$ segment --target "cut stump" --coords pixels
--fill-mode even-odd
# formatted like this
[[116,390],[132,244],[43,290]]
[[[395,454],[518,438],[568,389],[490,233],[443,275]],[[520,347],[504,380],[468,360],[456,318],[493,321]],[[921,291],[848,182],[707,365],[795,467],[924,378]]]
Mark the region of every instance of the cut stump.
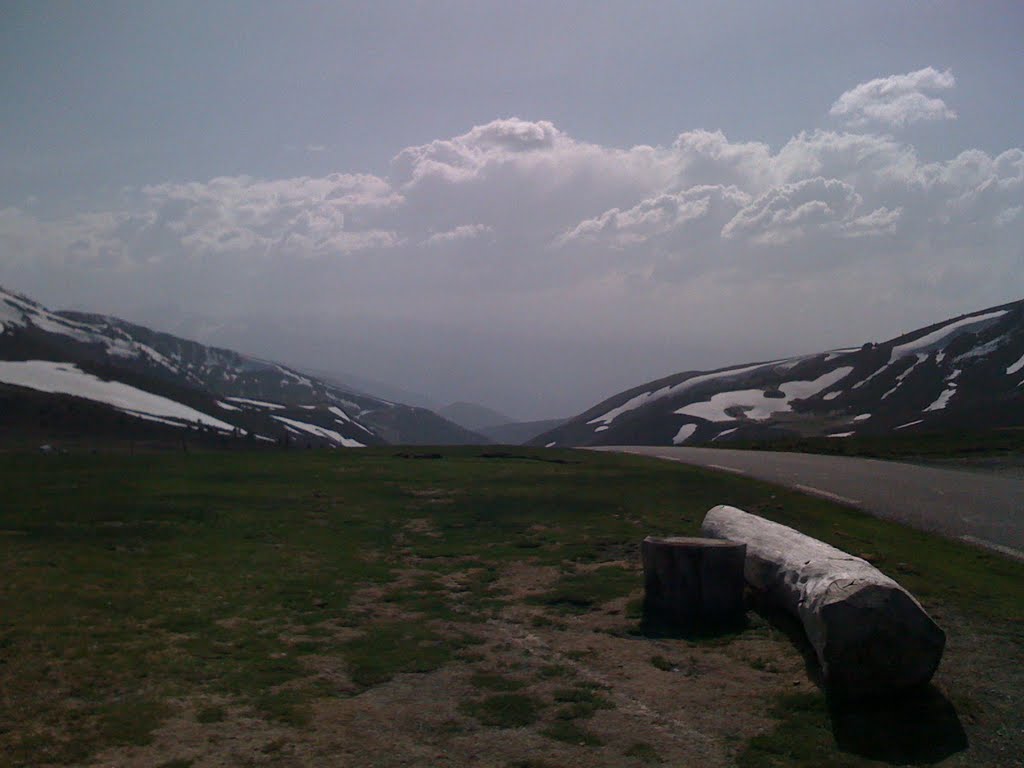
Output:
[[800,620],[819,661],[830,690],[846,697],[880,695],[929,682],[939,664],[945,644],[945,635],[920,604],[906,589],[865,561],[793,529],[729,506],[716,506],[707,513],[701,531],[709,536],[747,543],[746,580],[754,588],[767,595],[768,599]]
[[654,615],[682,628],[719,627],[738,623],[744,614],[743,604],[745,544],[717,539],[682,537],[661,538],[648,536],[643,540],[641,549],[645,578],[645,614]]

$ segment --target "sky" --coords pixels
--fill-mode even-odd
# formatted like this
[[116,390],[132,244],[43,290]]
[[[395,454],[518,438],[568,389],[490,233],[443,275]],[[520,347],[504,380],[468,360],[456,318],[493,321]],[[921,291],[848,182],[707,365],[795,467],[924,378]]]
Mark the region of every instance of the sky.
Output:
[[423,403],[478,402],[521,419],[571,416],[622,390],[668,374],[878,341],[963,312],[1024,298],[1024,9],[1020,2],[322,2],[3,2],[0,15],[0,283],[54,307],[101,312],[282,362],[378,381]]

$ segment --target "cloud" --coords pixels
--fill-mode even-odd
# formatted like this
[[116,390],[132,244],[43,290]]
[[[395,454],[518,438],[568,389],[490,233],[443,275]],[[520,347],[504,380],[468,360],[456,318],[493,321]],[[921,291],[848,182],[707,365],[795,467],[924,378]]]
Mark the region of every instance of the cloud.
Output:
[[863,199],[850,185],[838,180],[818,177],[774,187],[741,210],[722,230],[722,238],[747,238],[759,244],[781,245],[800,239],[812,232],[827,232],[839,230],[853,221],[854,215],[861,207]]
[[[682,339],[688,333],[709,334],[716,346],[762,332],[752,314],[813,304],[854,328],[867,296],[930,309],[923,320],[943,314],[932,305],[940,299],[956,311],[1005,300],[1024,292],[1021,243],[1024,239],[1024,149],[1011,147],[996,155],[973,147],[924,162],[913,144],[854,126],[879,103],[905,103],[870,82],[841,96],[847,128],[801,131],[780,146],[731,138],[722,131],[685,130],[669,145],[607,146],[577,137],[548,121],[504,118],[397,151],[387,171],[378,175],[345,172],[274,179],[238,176],[126,189],[118,206],[47,217],[40,206],[0,209],[0,281],[38,294],[42,300],[126,313],[144,322],[149,308],[173,297],[179,314],[319,317],[334,334],[367,317],[366,328],[393,327],[397,339],[413,328],[436,328],[439,339],[462,339],[485,328],[500,328],[504,338],[543,339],[554,349],[586,339],[614,339],[621,352],[649,338]],[[913,92],[925,92],[947,75],[917,76]]]
[[440,245],[465,240],[471,240],[493,231],[490,226],[475,224],[473,225],[461,225],[449,230],[442,232],[433,233],[424,241],[426,245]]
[[842,94],[831,107],[829,115],[842,119],[852,126],[863,126],[873,122],[897,127],[901,127],[914,122],[956,119],[957,113],[939,97],[929,96],[930,92],[949,90],[955,86],[955,78],[950,70],[940,72],[930,66],[914,72],[875,79],[858,85]]
[[645,200],[626,210],[614,208],[595,217],[583,221],[557,238],[555,244],[561,246],[576,243],[602,243],[620,250],[645,243],[653,238],[679,232],[701,220],[720,219],[722,211],[727,211],[725,221],[750,202],[751,196],[734,186],[704,185],[691,187],[676,193],[664,193]]
[[391,247],[400,240],[395,232],[369,225],[379,211],[402,201],[385,180],[370,175],[332,174],[321,178],[302,177],[276,180],[260,180],[247,177],[220,177],[205,183],[151,185],[143,188],[136,203],[141,212],[126,219],[127,228],[120,231],[124,239],[137,241],[156,237],[169,244],[175,240],[185,252],[195,256],[225,254],[272,255],[290,254],[304,256],[341,255],[365,249]]

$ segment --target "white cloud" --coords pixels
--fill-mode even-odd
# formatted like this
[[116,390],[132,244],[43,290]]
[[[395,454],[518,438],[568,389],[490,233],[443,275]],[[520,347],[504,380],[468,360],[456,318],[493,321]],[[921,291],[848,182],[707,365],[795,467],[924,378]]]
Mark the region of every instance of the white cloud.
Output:
[[842,94],[831,107],[830,115],[844,120],[853,126],[863,126],[873,122],[897,127],[901,127],[914,122],[956,119],[957,113],[939,97],[927,95],[931,92],[949,90],[955,86],[955,79],[950,70],[940,72],[930,66],[910,73],[875,79],[858,85]]
[[426,245],[440,245],[465,240],[471,240],[493,231],[490,226],[475,224],[473,225],[461,225],[449,230],[442,232],[433,233],[424,241]]
[[750,195],[734,186],[695,186],[676,193],[663,193],[647,199],[626,210],[615,208],[580,223],[556,239],[556,245],[567,245],[575,242],[602,243],[620,250],[643,244],[653,238],[670,233],[677,233],[698,220],[720,219],[724,211],[726,221],[751,201]]
[[[442,338],[489,325],[551,342],[558,334],[619,339],[672,338],[720,323],[716,343],[759,331],[750,313],[766,314],[773,301],[796,307],[807,301],[854,323],[867,295],[919,307],[940,297],[960,310],[1024,293],[1020,243],[1024,238],[1024,150],[1015,147],[995,155],[973,148],[925,163],[914,146],[897,138],[852,130],[800,132],[777,149],[758,141],[733,141],[721,131],[684,131],[668,146],[609,147],[575,137],[549,122],[507,118],[398,151],[387,175],[340,173],[279,179],[228,177],[184,184],[166,183],[126,191],[120,207],[46,219],[37,206],[0,210],[0,282],[40,293],[40,299],[127,313],[174,298],[179,314],[297,313],[326,316],[405,318],[411,328],[432,320]],[[854,122],[867,111],[844,114]],[[857,98],[865,106],[882,98]]]
[[851,186],[839,180],[817,177],[774,187],[740,211],[721,231],[725,239],[746,238],[759,244],[782,245],[798,240],[811,233],[840,231],[854,220],[855,215],[861,207],[863,199]]

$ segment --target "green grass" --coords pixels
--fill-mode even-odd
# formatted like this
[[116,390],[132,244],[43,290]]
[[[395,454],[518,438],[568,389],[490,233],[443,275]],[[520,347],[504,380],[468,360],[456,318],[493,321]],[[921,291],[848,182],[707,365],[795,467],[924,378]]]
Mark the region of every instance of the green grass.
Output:
[[225,707],[214,705],[201,708],[196,714],[196,721],[203,724],[215,723],[224,721],[226,714]]
[[781,724],[766,734],[754,737],[738,758],[738,768],[770,768],[774,766],[785,766],[793,768],[817,768],[824,765],[846,768],[863,765],[864,761],[856,757],[842,754],[836,750],[825,697],[819,692],[812,693],[788,694],[779,698],[772,714],[781,719]]
[[641,580],[636,570],[615,566],[605,566],[592,570],[584,571],[563,577],[552,590],[532,600],[567,612],[583,612],[614,599],[627,596],[636,591],[641,584]]
[[541,733],[551,739],[571,744],[592,747],[602,746],[604,742],[598,735],[571,720],[558,720],[543,729]]
[[471,676],[470,683],[475,687],[495,691],[513,691],[521,689],[526,685],[525,681],[509,677],[496,673],[490,672],[478,671]]
[[662,671],[670,671],[675,668],[675,664],[661,655],[655,655],[650,658],[650,663],[656,668]]
[[390,680],[395,674],[406,672],[428,672],[438,668],[450,660],[457,646],[455,642],[440,635],[423,624],[401,621],[369,625],[362,636],[343,644],[343,654],[349,665],[351,678],[358,686],[369,687]]
[[560,719],[567,720],[591,718],[598,709],[615,709],[615,704],[592,687],[585,684],[578,684],[574,687],[556,689],[552,695],[555,702],[565,705],[555,715]]
[[796,452],[871,457],[885,459],[936,459],[966,457],[984,457],[1006,455],[1019,455],[1024,452],[1024,428],[1006,428],[981,432],[968,430],[898,434],[879,436],[854,436],[842,439],[823,437],[797,437],[768,441],[710,442],[706,447]]
[[659,752],[651,745],[645,742],[635,742],[623,752],[626,757],[635,757],[645,764],[652,765],[660,764],[665,762]]
[[[565,451],[520,451],[516,457],[484,458],[481,448],[443,449],[441,461],[403,461],[392,449],[117,456],[0,454],[0,659],[0,752],[11,766],[88,763],[99,750],[119,745],[144,745],[180,704],[196,708],[199,723],[218,723],[237,710],[301,731],[316,699],[334,694],[317,681],[308,657],[327,657],[352,680],[346,695],[380,685],[400,674],[426,673],[455,662],[471,665],[486,660],[473,628],[501,612],[511,598],[497,586],[504,566],[524,562],[563,568],[559,581],[535,598],[554,615],[603,610],[612,599],[638,600],[642,587],[638,567],[622,568],[621,561],[637,562],[637,544],[646,535],[694,535],[707,508],[725,502],[794,526],[851,552],[866,553],[932,608],[950,606],[979,620],[1018,650],[1024,643],[1024,566],[960,544],[946,541],[772,486],[640,457]],[[481,690],[496,691],[471,705],[484,717],[501,724],[535,717],[544,705],[528,691],[501,690],[501,676],[474,678]],[[754,766],[793,733],[828,732],[815,703],[790,702],[779,708],[780,730],[753,745],[745,760]],[[577,700],[555,701],[554,732],[577,744],[574,720],[594,711],[601,693],[569,686]],[[551,664],[528,676],[532,685],[574,676],[572,668]],[[546,629],[565,632],[572,616],[562,615]],[[352,598],[368,591],[384,597],[370,604]],[[587,651],[566,654],[586,664]]]
[[483,725],[502,728],[513,728],[527,726],[535,722],[543,705],[536,697],[518,693],[502,693],[488,696],[481,700],[464,702],[461,707],[463,713],[472,716]]

